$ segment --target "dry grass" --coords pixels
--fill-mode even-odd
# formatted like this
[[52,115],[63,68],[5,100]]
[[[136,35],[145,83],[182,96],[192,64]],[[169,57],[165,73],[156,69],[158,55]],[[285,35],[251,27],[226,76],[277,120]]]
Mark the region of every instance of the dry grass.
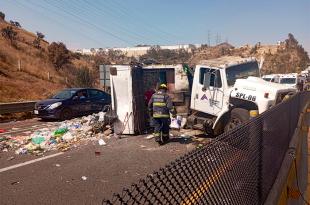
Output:
[[[71,65],[61,71],[57,71],[48,59],[47,52],[48,42],[44,41],[40,41],[42,49],[33,48],[32,43],[36,36],[36,35],[23,29],[15,28],[13,29],[18,33],[16,42],[16,46],[12,46],[7,40],[0,36],[0,102],[9,102],[18,101],[43,99],[63,88],[73,86],[75,72],[77,67],[91,67],[91,63],[83,60],[74,59]],[[1,29],[9,25],[7,22],[0,21],[0,29]],[[18,62],[21,61],[21,71],[18,70]],[[49,72],[50,80],[48,80],[48,74]],[[65,82],[67,77],[68,84]]]

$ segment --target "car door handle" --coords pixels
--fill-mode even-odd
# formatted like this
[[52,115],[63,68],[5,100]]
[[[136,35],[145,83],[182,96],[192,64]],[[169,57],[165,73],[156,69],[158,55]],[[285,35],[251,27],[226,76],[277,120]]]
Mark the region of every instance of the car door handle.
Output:
[[86,102],[88,103],[92,101],[88,100]]

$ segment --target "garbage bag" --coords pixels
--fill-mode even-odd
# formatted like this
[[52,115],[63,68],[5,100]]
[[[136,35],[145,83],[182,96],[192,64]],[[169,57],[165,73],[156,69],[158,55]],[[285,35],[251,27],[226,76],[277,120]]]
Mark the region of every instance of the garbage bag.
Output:
[[68,128],[61,128],[57,129],[54,133],[54,136],[57,137],[61,136],[67,132],[68,130]]
[[33,144],[40,144],[45,141],[45,138],[41,136],[37,136],[37,137],[32,138],[32,140],[31,140]]

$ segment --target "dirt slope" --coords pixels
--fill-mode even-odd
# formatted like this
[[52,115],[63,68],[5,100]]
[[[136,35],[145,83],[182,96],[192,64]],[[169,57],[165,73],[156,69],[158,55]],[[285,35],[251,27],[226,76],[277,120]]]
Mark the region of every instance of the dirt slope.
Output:
[[[49,61],[47,49],[49,43],[45,41],[41,41],[41,49],[38,49],[33,46],[33,42],[36,37],[36,35],[21,28],[13,27],[13,30],[17,32],[17,36],[13,46],[8,39],[5,39],[0,33],[0,102],[24,101],[27,100],[43,99],[66,87],[74,86],[73,80],[74,72],[75,72],[73,68],[83,66],[88,66],[91,64],[82,59],[71,58],[71,65],[59,71],[56,70],[53,64]],[[0,20],[0,30],[11,25],[8,22]]]

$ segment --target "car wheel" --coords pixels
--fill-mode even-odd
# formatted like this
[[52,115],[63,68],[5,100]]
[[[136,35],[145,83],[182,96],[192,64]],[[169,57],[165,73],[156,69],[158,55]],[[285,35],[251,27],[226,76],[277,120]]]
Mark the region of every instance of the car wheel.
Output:
[[224,129],[225,132],[229,131],[240,125],[249,120],[250,117],[249,112],[248,110],[240,108],[236,108],[231,111],[231,113],[230,118]]
[[60,115],[60,119],[63,120],[67,120],[72,118],[72,113],[70,109],[63,109]]
[[102,109],[100,110],[103,112],[107,112],[109,110],[110,106],[111,105],[104,105]]

